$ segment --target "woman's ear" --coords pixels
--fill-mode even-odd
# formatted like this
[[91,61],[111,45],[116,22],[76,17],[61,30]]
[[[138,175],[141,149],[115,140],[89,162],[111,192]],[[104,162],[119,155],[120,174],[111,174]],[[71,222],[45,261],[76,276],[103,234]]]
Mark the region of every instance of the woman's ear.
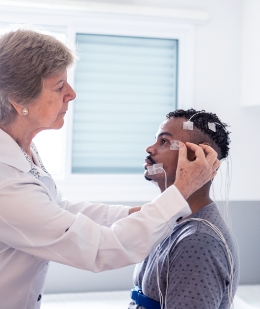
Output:
[[12,105],[19,115],[23,115],[22,112],[22,108],[24,108],[20,105],[13,99],[9,97],[8,96],[8,100],[10,103]]

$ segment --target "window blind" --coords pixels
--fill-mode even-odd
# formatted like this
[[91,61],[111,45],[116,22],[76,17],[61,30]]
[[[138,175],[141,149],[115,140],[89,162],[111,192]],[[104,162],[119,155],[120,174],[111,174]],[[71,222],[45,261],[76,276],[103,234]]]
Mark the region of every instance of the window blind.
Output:
[[103,35],[77,34],[76,38],[79,57],[75,73],[75,88],[77,97],[74,103],[73,120],[72,165],[72,173],[107,173],[111,174],[130,173],[142,173],[144,159],[146,155],[145,148],[154,142],[154,137],[160,123],[164,120],[167,113],[177,108],[177,66],[178,44],[177,40]]

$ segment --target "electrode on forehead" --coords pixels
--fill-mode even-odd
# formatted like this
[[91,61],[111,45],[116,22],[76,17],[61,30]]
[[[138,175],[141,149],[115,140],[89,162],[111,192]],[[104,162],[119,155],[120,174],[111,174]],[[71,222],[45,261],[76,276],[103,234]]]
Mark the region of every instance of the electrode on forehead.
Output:
[[180,141],[178,140],[174,140],[170,141],[171,145],[170,146],[170,150],[179,150],[180,146]]
[[163,164],[161,163],[157,163],[159,164],[154,164],[150,166],[147,166],[148,175],[153,175],[157,174],[164,173],[163,166]]

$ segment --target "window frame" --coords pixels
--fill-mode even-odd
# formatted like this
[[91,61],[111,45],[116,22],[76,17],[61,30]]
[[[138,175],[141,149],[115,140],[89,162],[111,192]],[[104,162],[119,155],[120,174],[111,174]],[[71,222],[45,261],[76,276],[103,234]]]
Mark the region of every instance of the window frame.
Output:
[[[68,46],[75,52],[76,33],[82,33],[157,38],[174,39],[178,40],[178,73],[177,100],[178,108],[186,109],[194,106],[194,48],[195,24],[205,22],[207,17],[205,12],[194,12],[188,11],[172,10],[164,10],[146,7],[145,10],[132,6],[131,12],[126,8],[131,6],[113,5],[111,10],[107,5],[102,10],[100,6],[80,10],[75,8],[71,10],[67,7],[20,7],[4,6],[2,10],[3,15],[2,22],[11,23],[15,21],[21,23],[41,25],[51,30],[64,29],[67,35]],[[159,194],[149,182],[145,181],[141,174],[71,174],[72,141],[73,109],[74,102],[70,102],[63,132],[63,174],[53,175],[58,187],[69,199],[76,200],[86,199],[93,201],[120,202],[149,201]],[[74,87],[74,68],[70,68],[67,81]],[[156,132],[151,132],[152,137]]]

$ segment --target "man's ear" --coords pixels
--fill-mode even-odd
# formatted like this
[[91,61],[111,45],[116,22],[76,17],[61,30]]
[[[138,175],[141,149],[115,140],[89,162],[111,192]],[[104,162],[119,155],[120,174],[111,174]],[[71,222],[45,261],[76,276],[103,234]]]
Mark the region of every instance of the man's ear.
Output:
[[20,105],[13,99],[9,97],[8,96],[8,100],[10,103],[12,105],[19,115],[23,115],[22,112],[22,108],[24,108]]
[[[187,153],[187,157],[189,161],[194,161],[196,157],[194,152],[188,148],[187,151],[188,149]],[[199,144],[207,145],[210,146],[209,143],[205,142],[199,142]]]

